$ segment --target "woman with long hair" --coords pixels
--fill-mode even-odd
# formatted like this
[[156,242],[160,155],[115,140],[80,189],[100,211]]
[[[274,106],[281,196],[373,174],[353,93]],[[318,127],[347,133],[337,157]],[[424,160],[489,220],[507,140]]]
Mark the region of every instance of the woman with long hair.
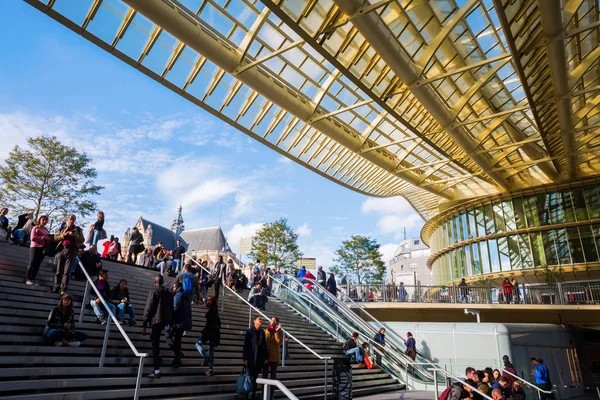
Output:
[[51,310],[43,334],[45,341],[50,344],[52,343],[56,346],[60,346],[79,347],[81,343],[87,339],[87,334],[75,330],[74,316],[72,300],[72,296],[66,292],[61,295],[59,304]]
[[38,224],[32,229],[30,237],[30,258],[26,273],[26,285],[36,285],[35,280],[40,266],[44,257],[44,249],[48,241],[51,237],[48,230],[46,229],[46,225],[48,222],[48,217],[44,215],[39,217]]
[[[206,321],[205,327],[203,329],[199,338],[196,343],[196,347],[204,359],[203,366],[208,365],[209,369],[206,373],[207,376],[213,376],[214,360],[214,350],[220,343],[220,333],[221,323],[218,310],[218,306],[214,295],[209,295],[206,299],[206,303],[207,311],[205,315]],[[209,353],[207,354],[203,346],[204,344],[208,344],[209,349]]]

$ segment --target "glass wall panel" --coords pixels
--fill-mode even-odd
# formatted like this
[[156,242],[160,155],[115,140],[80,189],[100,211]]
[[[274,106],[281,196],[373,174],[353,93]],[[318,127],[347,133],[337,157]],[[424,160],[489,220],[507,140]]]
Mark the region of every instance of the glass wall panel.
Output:
[[[522,268],[534,268],[534,261],[529,236],[526,234],[518,235],[519,247],[523,249],[520,253],[521,258],[522,262]],[[513,267],[514,269],[514,264]]]
[[457,251],[458,265],[458,274],[457,278],[461,278],[466,276],[465,265],[466,267],[465,256],[464,247],[460,247]]
[[489,246],[491,268],[492,272],[499,272],[501,271],[500,260],[497,241],[495,239],[491,239],[487,241]]
[[483,273],[482,269],[479,251],[479,243],[475,243],[471,245],[472,249],[472,262],[474,275],[479,275]]
[[[511,270],[521,269],[523,268],[522,261],[522,256],[523,250],[518,235],[512,235],[507,238],[508,246],[508,253],[510,257]],[[504,271],[504,264],[502,264],[503,269]]]
[[494,216],[495,224],[496,229],[495,232],[505,232],[506,230],[502,208],[502,203],[495,203],[492,207]]
[[497,241],[499,252],[501,268],[502,271],[511,271],[511,264],[510,262],[508,242],[506,237],[502,237],[497,239]]
[[475,216],[477,227],[477,237],[480,237],[485,235],[485,222],[484,218],[483,209],[479,207],[475,209]]
[[586,225],[579,227],[580,236],[585,257],[586,262],[598,262],[598,253],[594,239],[591,226]]
[[460,275],[459,272],[459,264],[458,255],[456,249],[451,251],[453,252],[452,253],[451,258],[453,266],[452,271],[452,278],[450,279],[454,280],[458,279]]
[[488,242],[484,240],[484,241],[479,242],[479,246],[481,258],[481,263],[483,274],[486,274],[491,272],[489,255],[489,249],[487,243]]
[[554,231],[555,233],[555,239],[557,254],[558,252],[559,262],[562,264],[570,264],[572,263],[570,250],[565,229],[558,229]]
[[588,185],[583,188],[584,196],[587,207],[588,213],[591,219],[600,218],[600,190],[594,185]]
[[470,245],[465,245],[464,247],[465,255],[464,259],[465,261],[465,275],[468,276],[473,276],[472,262],[471,247]]
[[552,224],[560,224],[565,222],[564,214],[561,203],[562,203],[561,199],[558,193],[554,192],[548,194],[549,200],[549,204],[548,202],[549,208],[550,220]]
[[502,208],[503,210],[506,229],[508,231],[512,231],[517,229],[517,225],[516,224],[512,201],[510,200],[506,200],[502,202]]
[[461,220],[463,231],[463,236],[462,234],[463,240],[469,240],[469,229],[466,212],[465,212],[461,214]]
[[460,214],[455,217],[455,220],[457,228],[457,241],[461,241],[465,240],[464,233],[464,228],[463,223],[462,214]]
[[467,211],[468,224],[469,228],[469,233],[468,238],[470,239],[478,237],[477,233],[475,217],[475,210],[471,209]]
[[449,237],[450,239],[449,245],[454,244],[455,242],[454,224],[454,219],[452,218],[450,218],[448,222]]
[[543,246],[545,251],[545,255],[547,263],[547,265],[559,265],[558,256],[556,252],[556,247],[554,241],[554,231],[542,231],[543,242]]
[[532,254],[534,266],[536,268],[540,267],[544,265],[548,265],[545,255],[545,251],[543,237],[541,232],[536,232],[529,234],[530,244],[531,244]]
[[584,221],[590,219],[586,208],[584,192],[582,187],[572,188],[572,199],[575,212],[575,216],[577,221]]
[[562,205],[566,222],[575,222],[576,220],[575,215],[575,211],[573,206],[573,202],[572,195],[570,190],[565,190],[560,193],[562,200]]
[[571,227],[566,230],[567,235],[568,239],[569,248],[571,249],[571,254],[573,263],[584,263],[585,259],[582,246],[578,228],[576,227]]
[[512,200],[514,208],[514,213],[517,229],[523,229],[527,228],[527,223],[525,215],[524,206],[522,197],[517,197]]
[[496,233],[496,231],[494,225],[494,221],[492,205],[491,204],[487,204],[483,206],[483,210],[485,219],[485,224],[486,234],[490,235]]
[[524,202],[527,221],[528,227],[537,227],[549,224],[548,223],[548,218],[546,196],[545,194],[539,194],[537,195],[524,197]]

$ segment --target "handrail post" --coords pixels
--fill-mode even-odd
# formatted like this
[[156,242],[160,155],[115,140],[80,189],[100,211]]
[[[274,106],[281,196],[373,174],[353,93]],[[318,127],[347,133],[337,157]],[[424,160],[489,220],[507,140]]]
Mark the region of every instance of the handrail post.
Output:
[[327,400],[327,394],[328,368],[328,359],[325,359],[325,367],[324,386],[324,400]]
[[77,322],[82,323],[83,319],[83,315],[87,300],[87,299],[89,292],[89,282],[90,281],[86,280],[86,285],[80,309],[79,321]]
[[249,329],[252,325],[252,307],[249,307]]
[[222,282],[222,300],[221,313],[224,313],[225,299],[225,284],[226,283]]
[[139,398],[139,394],[144,364],[144,357],[142,356],[139,363],[138,372],[136,381],[136,385],[134,395],[134,400],[138,400]]
[[309,303],[309,322],[313,323],[312,322],[312,303]]
[[107,346],[109,337],[110,327],[111,323],[111,319],[110,316],[107,320],[104,338],[99,365],[100,368],[104,367],[104,363]]
[[[439,398],[439,394],[437,378],[437,371],[434,370],[433,372],[434,390],[435,399],[437,400]],[[407,383],[408,385],[408,381],[407,379]]]
[[285,362],[286,356],[285,358],[286,352],[286,333],[287,332],[283,331],[283,335],[282,352],[282,356],[281,354],[282,362],[282,367],[285,367]]

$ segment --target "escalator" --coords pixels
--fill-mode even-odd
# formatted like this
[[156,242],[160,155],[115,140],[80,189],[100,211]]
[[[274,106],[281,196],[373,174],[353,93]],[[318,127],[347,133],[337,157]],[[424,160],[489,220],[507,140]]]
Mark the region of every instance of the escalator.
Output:
[[[359,332],[359,343],[368,342],[371,354],[375,357],[376,364],[401,382],[405,383],[410,389],[432,390],[436,381],[442,383],[443,379],[437,379],[436,373],[429,369],[440,367],[418,354],[415,361],[405,355],[406,346],[402,337],[386,327],[344,294],[340,293],[341,300],[334,296],[313,280],[302,277],[302,282],[290,275],[278,275],[272,279],[271,294],[284,302],[311,322],[317,325],[341,342],[345,342],[354,332]],[[378,347],[373,338],[382,326],[386,329],[386,343],[384,348]]]

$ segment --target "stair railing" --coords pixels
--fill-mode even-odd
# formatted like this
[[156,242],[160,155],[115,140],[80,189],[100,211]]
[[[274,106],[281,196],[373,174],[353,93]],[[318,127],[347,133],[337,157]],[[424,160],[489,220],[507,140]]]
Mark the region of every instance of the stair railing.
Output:
[[427,370],[434,372],[434,378],[435,382],[434,387],[434,399],[439,399],[439,391],[437,383],[437,373],[440,373],[446,377],[454,380],[468,387],[476,393],[482,397],[489,400],[494,400],[486,394],[479,392],[477,388],[468,384],[462,379],[440,368],[430,368]]
[[[537,391],[538,398],[542,399],[541,398],[541,393],[548,394],[552,394],[554,390],[545,390],[516,375],[506,370],[507,369],[501,368],[501,372],[505,373],[525,384],[533,389]],[[560,394],[557,388],[556,390],[557,394],[560,400]]]
[[[323,356],[317,353],[312,349],[291,334],[283,328],[280,329],[283,331],[284,336],[282,352],[282,357],[285,361],[285,349],[286,345],[285,338],[286,336],[293,340],[320,360],[325,361],[324,386],[324,399],[327,400],[328,362],[332,358],[327,356]],[[266,320],[270,321],[272,319],[269,317],[260,310],[251,304],[236,292],[230,288],[223,281],[223,291],[228,290],[235,296],[249,307],[249,328],[252,321],[251,316],[253,310],[260,315]],[[189,257],[191,261],[208,274],[208,276],[211,276],[211,272],[205,268],[187,253],[185,253],[183,257]],[[285,366],[283,362],[281,366]],[[223,293],[223,299],[224,297],[224,291]]]
[[270,399],[271,386],[277,386],[284,395],[289,399],[294,400],[299,400],[281,381],[277,380],[258,378],[257,380],[257,384],[263,384],[264,386],[263,395],[263,399],[266,400]]
[[85,307],[90,286],[95,293],[97,297],[101,302],[109,316],[107,320],[104,337],[99,364],[100,369],[104,367],[106,352],[110,332],[111,322],[112,320],[136,357],[139,357],[139,363],[134,395],[134,400],[138,400],[145,357],[147,357],[148,353],[140,353],[132,342],[111,310],[103,296],[101,294],[83,265],[81,261],[77,260],[78,264],[85,276],[87,280],[86,286],[80,312],[79,321],[81,323],[83,319],[83,311]]

